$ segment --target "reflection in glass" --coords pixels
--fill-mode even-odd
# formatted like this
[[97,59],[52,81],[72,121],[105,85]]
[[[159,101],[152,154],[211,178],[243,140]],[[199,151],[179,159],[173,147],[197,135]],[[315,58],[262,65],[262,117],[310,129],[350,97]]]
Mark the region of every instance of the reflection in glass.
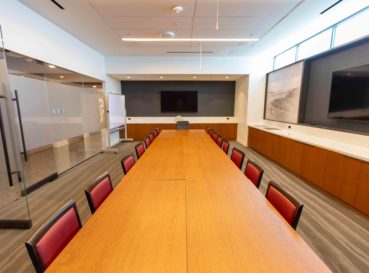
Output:
[[332,29],[329,29],[325,31],[320,33],[315,36],[312,37],[299,45],[298,56],[298,60],[301,60],[327,50],[330,49],[331,37],[332,33]]
[[368,9],[343,22],[337,26],[336,30],[334,46],[338,46],[365,36],[369,35],[369,27],[368,29],[369,21],[369,11]]
[[295,62],[296,60],[296,46],[286,51],[275,57],[274,64],[274,69],[277,69],[287,65]]

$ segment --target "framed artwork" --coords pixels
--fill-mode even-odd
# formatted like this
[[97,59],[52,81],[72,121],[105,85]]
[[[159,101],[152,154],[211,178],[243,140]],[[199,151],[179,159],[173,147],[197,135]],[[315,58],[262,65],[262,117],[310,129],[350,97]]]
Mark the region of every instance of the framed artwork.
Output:
[[302,61],[274,71],[267,74],[266,91],[264,114],[264,119],[289,123],[298,123],[301,92],[302,82],[303,78],[304,62]]

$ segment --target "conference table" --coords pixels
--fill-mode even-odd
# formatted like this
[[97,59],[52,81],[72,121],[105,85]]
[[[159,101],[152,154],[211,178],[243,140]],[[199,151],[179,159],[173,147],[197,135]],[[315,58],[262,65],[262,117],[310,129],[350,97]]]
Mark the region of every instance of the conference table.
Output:
[[193,273],[284,272],[310,272],[331,272],[299,235],[284,219],[217,145],[204,130],[163,130],[101,206],[88,220],[79,232],[65,248],[45,272],[109,272],[146,273],[153,272],[182,273],[186,272]]

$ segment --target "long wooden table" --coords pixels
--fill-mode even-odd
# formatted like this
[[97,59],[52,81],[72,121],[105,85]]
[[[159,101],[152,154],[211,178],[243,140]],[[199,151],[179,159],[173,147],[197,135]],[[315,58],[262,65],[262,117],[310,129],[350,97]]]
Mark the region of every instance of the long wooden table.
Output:
[[47,272],[107,272],[148,273],[155,272],[180,273],[184,272],[197,273],[294,272],[321,273],[330,271],[319,258],[264,197],[203,130],[192,130],[186,131],[164,130],[158,137],[102,205],[88,221],[47,270]]

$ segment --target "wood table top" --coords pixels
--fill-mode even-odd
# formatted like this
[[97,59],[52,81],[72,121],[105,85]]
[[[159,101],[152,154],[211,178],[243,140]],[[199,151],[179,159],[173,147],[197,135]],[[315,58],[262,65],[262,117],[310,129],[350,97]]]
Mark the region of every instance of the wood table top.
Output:
[[144,273],[153,272],[180,273],[185,272],[194,273],[297,272],[331,272],[321,260],[257,189],[233,163],[230,159],[211,139],[204,130],[163,130],[112,193],[49,267],[46,272],[111,272]]

